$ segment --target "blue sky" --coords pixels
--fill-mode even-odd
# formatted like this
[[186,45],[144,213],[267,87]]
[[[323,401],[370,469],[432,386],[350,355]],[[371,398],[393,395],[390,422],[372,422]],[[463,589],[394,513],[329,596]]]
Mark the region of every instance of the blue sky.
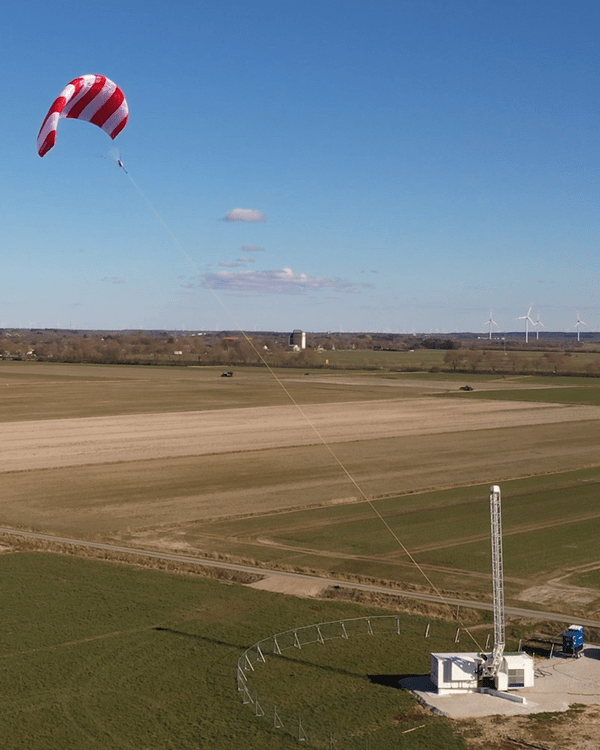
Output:
[[[2,269],[0,327],[143,328],[410,331],[481,331],[492,310],[500,330],[519,330],[530,303],[548,330],[572,330],[578,312],[590,331],[600,328],[598,288],[600,126],[599,3],[583,1],[524,0],[254,0],[152,0],[24,2],[4,12],[5,32],[0,52],[4,72],[1,169]],[[55,148],[40,160],[36,150],[36,134],[52,101],[70,80],[85,73],[103,73],[121,86],[130,105],[130,124],[115,141],[89,123],[61,120]],[[132,179],[115,164],[116,147]]]

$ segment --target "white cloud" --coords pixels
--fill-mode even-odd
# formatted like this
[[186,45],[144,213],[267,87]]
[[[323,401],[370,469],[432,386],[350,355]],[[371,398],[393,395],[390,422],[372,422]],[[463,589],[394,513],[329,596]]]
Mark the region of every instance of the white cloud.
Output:
[[261,222],[267,219],[266,215],[259,211],[254,209],[248,209],[236,208],[229,211],[222,219],[222,221],[229,222]]
[[249,257],[243,256],[236,259],[241,263],[254,263],[255,261],[255,259]]
[[219,262],[218,265],[222,267],[225,267],[232,268],[238,267],[242,264],[239,262]]
[[121,284],[125,283],[125,280],[115,276],[105,276],[107,277],[103,277],[102,281],[103,281],[114,284]]
[[300,294],[310,291],[324,289],[345,292],[357,292],[356,287],[350,282],[339,279],[332,279],[324,277],[317,277],[295,272],[290,268],[259,271],[246,270],[235,272],[224,271],[203,275],[201,284],[202,287],[234,292],[246,292],[280,294]]
[[242,252],[264,252],[265,248],[261,246],[251,245],[245,245],[240,248]]

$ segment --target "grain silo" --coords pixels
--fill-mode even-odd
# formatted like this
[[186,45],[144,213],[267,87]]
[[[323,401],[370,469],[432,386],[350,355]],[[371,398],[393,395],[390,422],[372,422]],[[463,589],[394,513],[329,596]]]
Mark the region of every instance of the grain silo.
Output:
[[289,342],[291,347],[295,350],[306,350],[306,332],[300,329],[294,329],[290,335]]

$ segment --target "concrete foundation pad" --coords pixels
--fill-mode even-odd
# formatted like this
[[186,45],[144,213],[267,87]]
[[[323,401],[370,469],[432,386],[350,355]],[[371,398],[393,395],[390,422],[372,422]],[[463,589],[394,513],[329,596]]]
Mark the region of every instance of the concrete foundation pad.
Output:
[[585,646],[581,659],[569,658],[535,659],[535,683],[533,687],[513,692],[526,700],[526,704],[521,704],[493,695],[481,693],[464,693],[453,695],[438,695],[428,675],[406,678],[400,681],[401,687],[412,691],[422,703],[436,713],[453,718],[481,717],[491,715],[515,715],[545,712],[557,712],[567,710],[571,704],[600,704],[600,648],[595,646]]

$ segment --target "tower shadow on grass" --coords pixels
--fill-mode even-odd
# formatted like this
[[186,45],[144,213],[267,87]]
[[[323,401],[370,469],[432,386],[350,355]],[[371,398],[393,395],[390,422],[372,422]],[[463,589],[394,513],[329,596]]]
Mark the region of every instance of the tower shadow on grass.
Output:
[[431,680],[429,675],[417,674],[406,674],[386,674],[366,675],[371,683],[395,689],[417,690],[430,692],[436,689]]

